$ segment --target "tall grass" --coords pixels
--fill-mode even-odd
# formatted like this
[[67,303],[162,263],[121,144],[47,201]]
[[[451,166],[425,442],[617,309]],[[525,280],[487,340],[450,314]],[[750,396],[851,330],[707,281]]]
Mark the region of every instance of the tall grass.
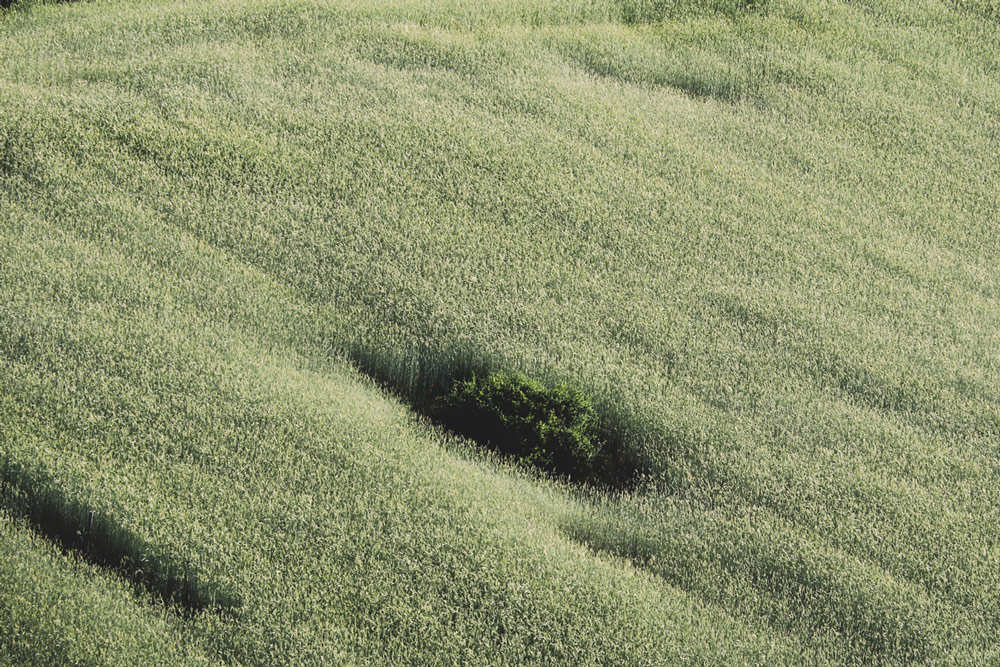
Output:
[[[1000,133],[996,22],[972,3],[849,2],[679,3],[582,0],[460,2],[312,0],[207,3],[145,1],[44,6],[5,15],[0,34],[0,459],[38,471],[53,491],[95,505],[127,535],[241,601],[234,615],[176,615],[91,564],[69,565],[25,523],[5,517],[0,596],[0,653],[19,660],[41,646],[36,663],[114,654],[127,664],[153,651],[164,661],[557,664],[995,662],[1000,608],[996,452],[1000,419],[996,214]],[[615,495],[571,488],[506,467],[422,420],[369,376],[413,400],[442,379],[481,369],[502,369],[584,389],[630,458],[649,472],[638,488]],[[108,632],[75,644],[79,629],[113,626],[156,628],[149,645]],[[48,613],[62,588],[77,602],[66,615]]]

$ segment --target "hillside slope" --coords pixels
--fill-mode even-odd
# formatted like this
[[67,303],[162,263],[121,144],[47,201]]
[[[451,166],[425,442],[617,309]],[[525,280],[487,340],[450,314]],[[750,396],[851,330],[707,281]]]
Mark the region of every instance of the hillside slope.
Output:
[[[0,662],[14,664],[525,664],[671,664],[932,663],[987,664],[1000,661],[1000,380],[1000,241],[1000,39],[995,8],[988,1],[482,0],[243,0],[216,2],[106,1],[8,11],[0,28]],[[402,399],[467,368],[507,369],[587,391],[643,481],[614,493],[552,482],[498,462],[418,416]]]

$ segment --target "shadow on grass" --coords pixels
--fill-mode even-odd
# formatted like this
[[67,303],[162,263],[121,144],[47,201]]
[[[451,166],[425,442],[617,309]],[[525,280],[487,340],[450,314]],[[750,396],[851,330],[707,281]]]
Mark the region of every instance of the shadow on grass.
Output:
[[869,578],[877,568],[860,569],[862,565],[841,551],[814,549],[807,543],[782,538],[782,534],[762,536],[749,519],[745,538],[709,524],[700,526],[700,533],[691,534],[689,526],[660,527],[643,521],[624,521],[595,516],[569,518],[560,525],[565,535],[588,548],[592,553],[620,558],[668,584],[685,590],[714,605],[745,605],[744,610],[779,632],[834,637],[851,664],[923,664],[939,657],[940,641],[936,610],[926,605],[926,599],[911,597],[916,587],[890,580],[881,582]]
[[0,506],[13,516],[25,519],[37,532],[56,544],[62,551],[118,574],[133,584],[138,594],[146,593],[187,618],[205,610],[223,613],[233,612],[239,605],[238,598],[200,579],[195,571],[183,565],[178,565],[110,517],[98,514],[86,504],[70,499],[44,473],[30,470],[9,460],[0,459]]
[[[470,405],[457,406],[452,401],[444,410],[445,399],[459,383],[468,384],[472,378],[495,378],[499,370],[483,362],[474,355],[463,351],[422,348],[403,354],[377,352],[368,348],[355,347],[348,355],[360,372],[371,379],[385,391],[407,403],[415,412],[441,428],[470,440],[483,449],[493,451],[502,457],[529,465],[533,457],[527,454],[536,446],[531,443],[511,443],[513,439],[534,428],[506,429],[501,424],[507,421],[501,407],[493,409]],[[556,479],[594,487],[619,490],[632,488],[644,473],[636,463],[626,456],[622,441],[611,417],[593,408],[591,435],[600,445],[600,456],[585,468],[558,464],[558,460],[548,467],[536,467],[542,472]],[[515,375],[506,376],[550,392],[553,387]],[[550,425],[540,424],[540,430],[545,431]]]

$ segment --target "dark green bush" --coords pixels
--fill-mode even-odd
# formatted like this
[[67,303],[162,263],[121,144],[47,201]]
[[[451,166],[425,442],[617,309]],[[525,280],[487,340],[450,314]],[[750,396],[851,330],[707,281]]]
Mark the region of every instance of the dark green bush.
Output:
[[597,432],[596,416],[589,400],[585,395],[563,384],[553,387],[516,375],[497,372],[486,376],[456,381],[447,393],[436,398],[431,409],[434,416],[459,433],[496,451],[548,472],[580,478],[588,478],[603,465],[602,452],[605,444]]

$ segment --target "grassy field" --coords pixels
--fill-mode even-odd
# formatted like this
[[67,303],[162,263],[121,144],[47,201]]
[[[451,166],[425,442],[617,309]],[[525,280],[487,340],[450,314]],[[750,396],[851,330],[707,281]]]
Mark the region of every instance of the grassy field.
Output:
[[[1000,14],[995,0],[444,0],[101,0],[70,4],[22,3],[0,15],[0,665],[271,664],[995,664],[1000,662],[1000,130]],[[470,369],[502,370],[585,391],[642,479],[620,490],[580,487],[507,464],[431,423],[409,405],[433,385]]]

